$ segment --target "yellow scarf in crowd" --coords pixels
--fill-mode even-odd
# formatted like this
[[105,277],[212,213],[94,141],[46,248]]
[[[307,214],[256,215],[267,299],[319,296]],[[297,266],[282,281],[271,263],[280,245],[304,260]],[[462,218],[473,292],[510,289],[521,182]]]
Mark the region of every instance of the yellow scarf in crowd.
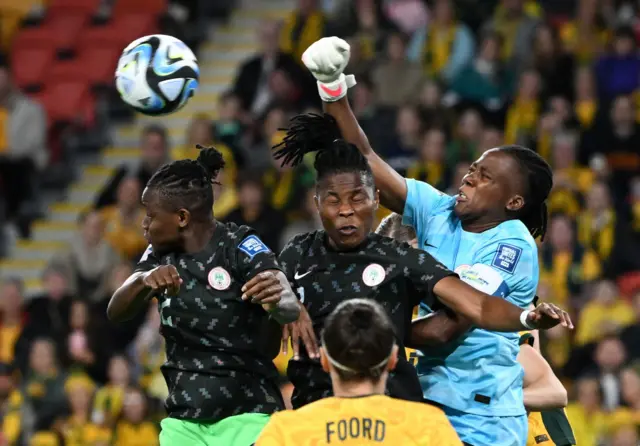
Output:
[[425,72],[430,76],[435,76],[445,67],[449,59],[455,40],[457,29],[457,23],[444,28],[433,24],[429,29],[423,50],[423,60]]
[[593,228],[593,214],[589,211],[585,211],[578,219],[578,240],[586,247],[590,247],[602,260],[606,260],[611,253],[614,244],[616,217],[614,210],[609,210],[605,212],[605,223],[597,230]]
[[535,134],[537,124],[539,115],[540,105],[538,100],[527,100],[517,99],[509,108],[507,112],[505,135],[505,144],[517,144],[522,135],[531,135]]
[[426,162],[418,162],[411,165],[407,171],[407,178],[411,178],[427,182],[432,185],[436,186],[443,180],[444,170],[442,163]]
[[590,128],[595,118],[598,107],[596,100],[584,100],[582,101],[576,101],[574,108],[574,111],[579,122],[582,128],[586,129]]
[[[280,37],[280,47],[283,52],[290,54],[298,61],[301,62],[301,58],[303,53],[311,44],[320,39],[323,35],[325,24],[325,18],[321,12],[315,12],[305,18],[294,12],[292,12],[285,20]],[[294,31],[300,26],[302,28],[298,36],[294,36]],[[300,23],[302,19],[304,23]]]

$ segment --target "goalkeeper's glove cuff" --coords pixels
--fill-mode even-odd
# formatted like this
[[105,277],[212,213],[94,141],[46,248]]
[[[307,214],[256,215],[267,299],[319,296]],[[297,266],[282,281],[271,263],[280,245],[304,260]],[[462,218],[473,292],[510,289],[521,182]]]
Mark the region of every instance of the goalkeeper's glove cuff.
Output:
[[317,82],[319,94],[321,98],[324,102],[335,102],[344,97],[347,93],[348,88],[352,87],[357,84],[354,75],[347,75],[341,74],[337,80],[327,83],[319,81]]

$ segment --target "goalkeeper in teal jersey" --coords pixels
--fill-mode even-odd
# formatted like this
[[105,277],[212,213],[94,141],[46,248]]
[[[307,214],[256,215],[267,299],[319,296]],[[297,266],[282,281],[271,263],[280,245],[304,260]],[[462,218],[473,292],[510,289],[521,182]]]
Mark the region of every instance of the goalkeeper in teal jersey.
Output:
[[[356,145],[369,161],[383,206],[404,216],[404,222],[416,229],[419,247],[459,274],[461,279],[484,292],[505,298],[523,309],[523,321],[536,293],[539,272],[535,237],[544,236],[547,215],[545,201],[552,187],[552,173],[548,164],[534,152],[521,146],[506,146],[490,150],[474,162],[462,182],[458,196],[448,196],[425,183],[401,177],[374,152],[358,125],[345,97],[347,89],[356,83],[354,77],[341,74],[349,60],[349,45],[341,39],[332,37],[318,40],[305,51],[302,60],[318,81],[319,94],[325,103],[325,110],[336,119],[344,139]],[[523,397],[523,371],[516,359],[519,350],[518,333],[498,333],[474,328],[460,316],[455,322],[448,322],[445,312],[437,312],[419,323],[423,333],[412,330],[414,345],[421,346],[430,342],[451,340],[438,347],[429,347],[419,359],[418,368],[425,399],[438,405],[444,410],[463,442],[475,446],[525,446],[527,439],[527,420]],[[426,315],[431,309],[424,306],[420,311]]]

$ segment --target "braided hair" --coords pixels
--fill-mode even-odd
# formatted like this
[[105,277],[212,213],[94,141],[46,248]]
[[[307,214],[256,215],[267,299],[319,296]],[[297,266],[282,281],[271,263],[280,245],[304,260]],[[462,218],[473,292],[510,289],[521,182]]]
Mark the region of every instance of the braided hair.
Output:
[[526,182],[526,190],[524,195],[525,205],[515,213],[514,217],[522,221],[530,231],[531,235],[535,238],[539,237],[544,240],[547,228],[548,216],[548,211],[546,201],[549,195],[553,185],[553,175],[552,170],[548,163],[538,154],[532,150],[518,145],[507,145],[499,148],[499,150],[508,154],[514,158],[518,164]]
[[147,184],[147,189],[152,189],[159,193],[163,204],[166,208],[175,211],[182,208],[189,210],[194,219],[205,220],[211,215],[214,200],[213,195],[212,184],[217,184],[216,179],[220,171],[225,164],[222,154],[214,148],[196,145],[200,152],[196,160],[179,160],[163,165],[150,179]]
[[294,116],[291,120],[291,124],[288,129],[281,129],[287,132],[282,142],[274,147],[274,158],[282,161],[282,165],[296,166],[302,163],[306,154],[316,152],[314,167],[317,174],[317,182],[328,176],[340,173],[359,173],[365,186],[374,187],[373,173],[366,159],[354,145],[347,142],[343,139],[335,119],[327,114],[320,115],[312,113]]

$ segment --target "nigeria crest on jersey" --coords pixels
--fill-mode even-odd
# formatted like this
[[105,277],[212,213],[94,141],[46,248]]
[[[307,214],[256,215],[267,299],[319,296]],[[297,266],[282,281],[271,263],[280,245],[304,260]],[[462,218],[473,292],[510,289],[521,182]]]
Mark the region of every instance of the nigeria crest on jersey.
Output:
[[380,265],[374,263],[367,266],[363,272],[362,280],[366,286],[372,287],[376,286],[382,283],[386,276],[386,272],[384,268]]
[[209,272],[208,279],[209,283],[211,287],[215,289],[220,291],[228,289],[231,283],[231,279],[230,275],[224,268],[220,267],[216,267]]

